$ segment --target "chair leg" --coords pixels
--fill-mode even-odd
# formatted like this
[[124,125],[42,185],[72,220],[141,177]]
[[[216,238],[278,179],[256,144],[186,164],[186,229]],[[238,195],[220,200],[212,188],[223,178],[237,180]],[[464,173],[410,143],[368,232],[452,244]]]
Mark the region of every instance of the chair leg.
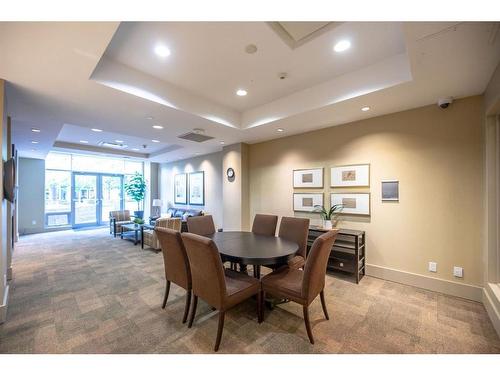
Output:
[[323,310],[326,320],[329,320],[329,317],[325,300],[324,291],[323,289],[320,293],[320,297]]
[[166,286],[164,298],[162,308],[165,309],[169,294],[171,282],[168,279],[166,282]]
[[190,320],[189,318],[188,328],[191,328],[193,323],[196,312],[197,307],[198,297],[197,296],[193,294],[193,305],[191,311]]
[[314,340],[310,324],[309,317],[308,306],[303,306],[303,312],[306,329],[309,339],[311,344],[314,344]]
[[222,333],[224,325],[224,321],[225,313],[224,311],[220,311],[219,314],[219,319],[217,335],[216,342],[214,347],[214,351],[217,352],[218,351],[222,336]]
[[191,294],[192,294],[191,290],[188,290],[186,294],[186,297],[185,308],[182,323],[186,323],[190,306],[191,300]]

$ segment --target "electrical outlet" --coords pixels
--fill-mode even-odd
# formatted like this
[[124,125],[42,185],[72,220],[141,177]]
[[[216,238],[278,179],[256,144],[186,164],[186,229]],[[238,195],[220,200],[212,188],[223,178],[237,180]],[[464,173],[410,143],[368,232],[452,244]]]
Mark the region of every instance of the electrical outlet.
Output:
[[429,272],[437,272],[437,263],[435,262],[429,262],[428,268]]
[[453,274],[455,277],[462,278],[463,276],[463,269],[462,267],[454,266],[453,270]]
[[32,220],[32,225],[36,225],[36,220]]

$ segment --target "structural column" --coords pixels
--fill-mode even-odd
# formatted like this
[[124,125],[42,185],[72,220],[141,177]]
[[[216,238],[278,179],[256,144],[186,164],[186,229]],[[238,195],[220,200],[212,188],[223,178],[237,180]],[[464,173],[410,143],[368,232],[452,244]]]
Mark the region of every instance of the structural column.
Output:
[[[248,169],[249,149],[248,144],[242,143],[239,143],[223,147],[222,173],[223,185],[223,227],[225,231],[232,230],[249,230],[250,226],[249,221],[249,173]],[[228,177],[227,172],[230,167],[234,172],[234,177]]]

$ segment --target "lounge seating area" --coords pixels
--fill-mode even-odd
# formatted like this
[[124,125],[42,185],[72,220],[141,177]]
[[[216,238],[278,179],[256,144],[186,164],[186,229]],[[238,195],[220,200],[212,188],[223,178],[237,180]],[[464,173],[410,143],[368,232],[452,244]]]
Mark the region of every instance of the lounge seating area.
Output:
[[[64,19],[51,10],[47,22],[0,19],[0,133],[2,204],[0,208],[0,370],[52,372],[51,361],[67,371],[170,372],[270,371],[377,372],[390,373],[436,371],[464,373],[497,370],[500,352],[500,20],[484,21],[496,14],[491,4],[447,5],[366,3],[297,4],[231,4],[223,9],[216,3],[135,4],[132,21],[120,15],[129,5],[71,4],[107,21]],[[12,356],[8,354],[86,354],[82,356]],[[188,13],[176,17],[176,7],[189,7]],[[485,17],[476,17],[473,8],[485,10]],[[24,9],[38,15],[39,8],[28,6]]]

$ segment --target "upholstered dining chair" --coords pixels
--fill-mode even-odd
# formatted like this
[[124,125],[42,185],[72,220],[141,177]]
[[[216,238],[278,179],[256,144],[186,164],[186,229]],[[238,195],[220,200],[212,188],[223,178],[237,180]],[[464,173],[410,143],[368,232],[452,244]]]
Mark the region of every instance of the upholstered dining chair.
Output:
[[[284,266],[265,276],[261,279],[262,293],[261,300],[264,300],[267,293],[279,298],[289,299],[303,306],[303,312],[305,325],[308,337],[311,343],[314,344],[314,340],[309,319],[309,314],[308,307],[319,294],[325,318],[329,320],[324,293],[325,278],[326,270],[330,252],[339,230],[335,229],[327,232],[320,236],[314,241],[306,261],[304,270],[296,269]],[[261,321],[265,317],[261,315]]]
[[188,232],[196,234],[203,236],[214,234],[216,231],[213,219],[211,215],[204,215],[202,216],[193,216],[187,218],[187,222]]
[[111,211],[109,212],[109,216],[110,234],[113,234],[114,238],[116,235],[120,233],[121,229],[121,225],[128,224],[132,223],[131,215],[129,210],[121,210],[117,211]]
[[172,282],[181,287],[187,291],[183,318],[182,323],[187,321],[188,314],[191,301],[192,289],[192,283],[191,272],[188,257],[181,236],[180,231],[161,227],[155,229],[162,250],[166,282],[166,287],[163,301],[162,308],[165,309],[169,294],[170,286]]
[[181,230],[181,218],[160,218],[155,221],[155,225],[154,229],[146,229],[142,231],[143,239],[142,244],[150,247],[157,250],[161,249],[161,245],[159,241],[155,230],[158,228],[166,228],[174,230],[180,232]]
[[294,257],[288,261],[288,266],[291,268],[302,268],[305,264],[309,224],[309,218],[282,217],[280,224],[278,237],[297,243],[299,247],[298,251]]
[[253,233],[258,234],[271,236],[275,236],[278,218],[279,217],[275,215],[261,214],[256,214],[253,221],[252,230]]
[[230,270],[224,269],[220,255],[216,245],[211,239],[196,234],[188,233],[182,233],[181,236],[183,240],[189,260],[192,276],[193,296],[193,304],[189,321],[188,327],[192,326],[196,312],[198,297],[202,299],[219,311],[219,317],[218,328],[214,351],[218,351],[223,331],[225,313],[227,310],[253,296],[257,294],[257,316],[260,323],[262,304],[260,289],[260,281],[245,274]]

